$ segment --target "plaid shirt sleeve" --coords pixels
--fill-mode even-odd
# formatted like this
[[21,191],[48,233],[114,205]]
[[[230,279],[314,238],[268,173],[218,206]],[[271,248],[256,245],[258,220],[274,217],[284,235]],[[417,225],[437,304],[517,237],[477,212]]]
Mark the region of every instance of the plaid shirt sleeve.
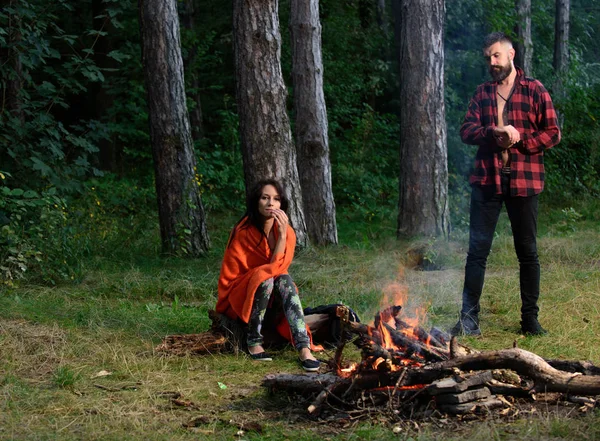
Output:
[[560,142],[561,134],[558,125],[557,116],[550,95],[542,84],[536,80],[531,80],[528,85],[529,95],[519,94],[514,94],[511,100],[511,102],[516,118],[512,125],[520,132],[524,154],[536,154],[552,147]]
[[489,148],[494,151],[499,150],[495,147],[495,140],[493,134],[494,128],[496,125],[493,117],[491,108],[492,104],[490,99],[486,97],[485,89],[484,85],[479,87],[470,101],[469,106],[460,130],[460,136],[464,143]]

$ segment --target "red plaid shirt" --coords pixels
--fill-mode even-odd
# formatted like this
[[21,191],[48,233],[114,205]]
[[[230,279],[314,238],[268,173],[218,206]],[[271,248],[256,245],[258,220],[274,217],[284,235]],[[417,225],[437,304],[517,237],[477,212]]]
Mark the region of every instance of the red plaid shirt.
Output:
[[[559,143],[561,137],[556,114],[550,95],[539,81],[526,77],[521,69],[517,68],[514,90],[507,103],[508,111],[508,120],[503,124],[514,126],[520,133],[521,141],[510,148],[511,166],[510,196],[532,196],[540,193],[544,186],[544,164],[543,159],[544,151]],[[489,81],[479,86],[471,100],[460,133],[463,143],[479,146],[475,159],[474,170],[469,180],[471,185],[477,184],[482,186],[495,185],[497,195],[502,193],[500,173],[503,165],[500,150],[493,135],[493,130],[498,121],[497,90],[497,82]]]

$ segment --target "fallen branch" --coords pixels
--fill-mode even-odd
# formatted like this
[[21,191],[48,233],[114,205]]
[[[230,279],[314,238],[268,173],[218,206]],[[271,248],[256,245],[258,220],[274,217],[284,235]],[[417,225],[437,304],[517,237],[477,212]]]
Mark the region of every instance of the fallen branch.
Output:
[[590,376],[579,373],[571,373],[558,370],[553,367],[541,357],[533,353],[518,348],[506,349],[508,350],[490,351],[468,355],[445,361],[424,366],[421,370],[430,372],[432,376],[439,377],[441,373],[453,368],[464,370],[509,369],[534,380],[534,391],[557,392],[579,395],[600,395],[600,376]]
[[[600,376],[592,376],[561,371],[550,366],[542,357],[519,348],[512,348],[504,350],[484,352],[460,356],[456,358],[426,365],[418,368],[411,368],[383,373],[377,371],[357,372],[351,378],[343,378],[335,389],[339,391],[352,386],[353,390],[360,391],[389,386],[396,387],[427,384],[444,377],[452,375],[456,368],[466,371],[472,370],[509,369],[529,378],[534,382],[530,392],[558,392],[576,395],[600,395]],[[333,374],[310,375],[298,375],[283,374],[279,375],[268,375],[261,384],[266,387],[302,393],[318,393],[341,379]]]

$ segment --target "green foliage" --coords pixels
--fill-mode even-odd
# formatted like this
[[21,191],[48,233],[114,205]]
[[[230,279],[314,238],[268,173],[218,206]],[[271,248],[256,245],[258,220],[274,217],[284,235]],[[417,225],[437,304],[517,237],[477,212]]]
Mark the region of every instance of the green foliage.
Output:
[[230,96],[225,96],[224,102],[225,108],[217,112],[219,130],[215,137],[217,143],[212,143],[207,139],[203,140],[197,148],[198,155],[197,166],[197,172],[203,203],[206,209],[210,211],[214,210],[233,209],[238,212],[242,211],[245,199],[245,189],[243,175],[243,166],[238,128],[239,126],[237,114],[231,108],[231,100]]
[[583,216],[572,207],[571,207],[560,210],[563,215],[564,219],[558,226],[559,231],[566,232],[576,232],[576,224]]
[[[72,191],[78,188],[81,178],[88,173],[101,173],[91,165],[93,154],[97,152],[96,142],[107,137],[106,127],[92,119],[70,120],[68,113],[72,98],[85,92],[91,83],[103,81],[103,73],[95,64],[92,57],[94,33],[87,30],[81,35],[68,34],[61,26],[61,17],[71,15],[72,8],[66,0],[50,3],[33,0],[16,2],[0,11],[0,27],[8,31],[0,36],[0,45],[7,48],[8,58],[0,73],[2,84],[12,83],[11,97],[3,96],[5,101],[0,112],[0,143],[7,148],[0,151],[0,160],[5,170],[11,172],[19,187],[36,189],[49,185],[63,191]],[[74,47],[77,41],[84,42],[82,47]]]
[[597,136],[600,131],[600,76],[593,65],[584,63],[580,51],[572,50],[572,61],[569,71],[564,79],[563,85],[565,93],[556,97],[556,106],[564,121],[562,125],[562,142],[548,154],[548,185],[550,190],[558,192],[564,195],[578,195],[585,194],[600,195],[600,141]]
[[123,253],[144,253],[153,252],[158,245],[156,196],[154,192],[153,183],[127,179],[120,179],[112,174],[85,182],[85,189],[76,198],[72,198],[69,216],[69,224],[73,240],[71,244],[87,256],[114,256]]
[[0,182],[0,274],[5,285],[13,286],[19,280],[27,277],[32,280],[38,280],[54,284],[57,280],[74,279],[79,272],[78,252],[68,245],[71,238],[66,222],[67,204],[64,198],[59,197],[54,186],[39,192],[8,187],[2,178]]
[[363,113],[353,120],[352,128],[344,133],[344,138],[337,140],[332,140],[332,165],[337,172],[334,176],[333,184],[336,203],[342,206],[348,207],[362,216],[363,220],[370,221],[374,217],[384,214],[389,215],[396,207],[398,195],[398,184],[396,176],[399,168],[398,159],[398,122],[395,116],[378,114],[368,106],[364,106]]

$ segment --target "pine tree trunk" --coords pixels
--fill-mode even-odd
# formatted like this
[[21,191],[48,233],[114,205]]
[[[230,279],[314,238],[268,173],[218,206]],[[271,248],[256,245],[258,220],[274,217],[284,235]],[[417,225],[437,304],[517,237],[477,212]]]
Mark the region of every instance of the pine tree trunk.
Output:
[[[105,70],[104,75],[106,79],[115,74],[110,71],[118,68],[113,59],[106,55],[112,51],[111,38],[116,34],[111,22],[111,18],[107,10],[107,4],[102,0],[92,0],[93,27],[95,31],[106,32],[106,35],[99,35],[94,47],[93,59],[97,67]],[[101,120],[107,118],[108,110],[113,106],[114,96],[107,91],[106,82],[92,82],[88,89],[89,97],[87,101],[88,107],[87,111],[91,118]],[[115,172],[123,172],[122,155],[122,148],[120,143],[115,142],[115,139],[102,139],[98,141],[99,152],[98,159],[100,169]],[[114,122],[114,117],[110,122]]]
[[[196,61],[197,51],[196,47],[189,47],[187,56],[184,59],[184,65],[185,75],[188,80],[188,86],[191,90],[190,94],[190,99],[194,104],[193,108],[189,111],[190,121],[192,132],[192,137],[194,141],[201,141],[204,137],[203,117],[199,90],[200,84],[197,73],[192,69]],[[195,19],[196,9],[194,4],[194,0],[185,0],[181,16],[182,26],[191,32],[195,32]]]
[[555,34],[554,55],[553,65],[557,76],[563,73],[567,70],[569,61],[569,53],[568,49],[570,21],[569,17],[570,13],[570,0],[556,0]]
[[150,137],[153,153],[161,235],[163,253],[197,257],[204,254],[210,246],[205,220],[205,215],[196,178],[196,163],[187,111],[179,31],[179,22],[175,0],[139,0],[142,52],[149,111]]
[[335,205],[332,188],[331,165],[329,155],[327,115],[323,89],[323,69],[321,49],[321,27],[319,17],[319,0],[292,0],[290,20],[292,48],[292,76],[294,88],[294,105],[296,117],[296,141],[299,171],[308,233],[311,241],[317,244],[337,244],[338,240],[337,235]]
[[377,22],[382,32],[387,36],[388,30],[388,22],[386,0],[377,0]]
[[555,21],[555,30],[554,53],[553,65],[555,76],[555,81],[553,87],[554,96],[557,104],[557,114],[560,126],[564,121],[564,116],[560,110],[561,104],[564,99],[566,94],[564,86],[564,76],[568,70],[569,60],[569,53],[568,49],[570,20],[570,0],[556,0]]
[[517,23],[516,28],[517,40],[515,50],[516,48],[515,64],[523,69],[526,74],[533,77],[533,67],[532,63],[533,57],[533,45],[531,33],[531,0],[516,0],[515,4],[517,15]]
[[447,155],[444,91],[444,51],[443,40],[444,0],[402,0],[399,7],[400,33],[400,122],[401,126],[400,145],[400,188],[398,226],[398,235],[447,235],[449,227]]
[[236,88],[245,179],[247,191],[260,179],[271,178],[280,180],[285,186],[289,200],[288,216],[297,236],[297,245],[304,246],[308,244],[308,238],[303,210],[301,189],[296,162],[296,152],[292,139],[289,119],[286,108],[287,91],[283,79],[280,60],[281,40],[279,25],[277,0],[234,0],[234,47],[236,78]]

